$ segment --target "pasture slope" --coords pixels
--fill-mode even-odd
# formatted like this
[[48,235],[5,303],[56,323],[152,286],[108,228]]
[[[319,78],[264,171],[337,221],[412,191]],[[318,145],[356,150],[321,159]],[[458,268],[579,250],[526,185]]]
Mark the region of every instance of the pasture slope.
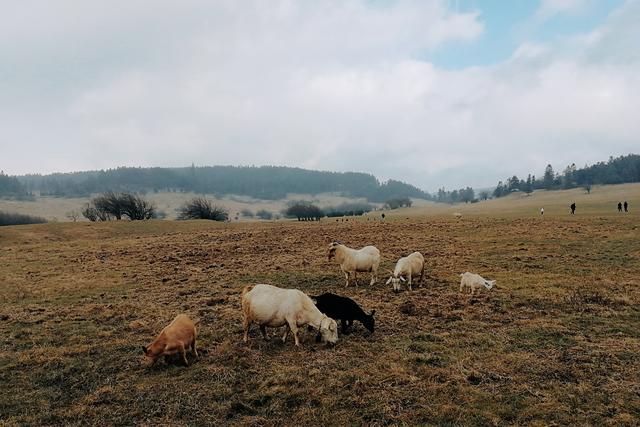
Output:
[[[522,218],[465,215],[460,221],[448,216],[396,218],[386,221],[241,223],[223,224],[199,221],[178,222],[60,223],[0,228],[0,424],[5,425],[444,425],[567,424],[578,425],[637,425],[640,415],[640,235],[638,215],[569,215]],[[249,344],[242,343],[240,292],[244,285],[258,282],[299,288],[311,294],[332,291],[355,298],[367,311],[376,309],[376,332],[370,336],[359,324],[331,350],[314,342],[312,332],[303,331],[301,349],[275,339],[265,343],[254,326]],[[374,243],[383,253],[383,272],[399,257],[417,249],[424,253],[428,267],[426,286],[394,295],[383,283],[345,289],[338,266],[326,260],[326,246],[335,238],[355,247]],[[141,348],[180,311],[201,320],[200,358],[189,367],[160,363],[151,369],[141,366]],[[459,273],[468,270],[497,280],[497,288],[472,299],[458,293]]]
[[514,217],[534,217],[540,215],[540,208],[544,207],[546,216],[566,215],[569,211],[569,205],[574,201],[577,205],[577,213],[591,215],[607,215],[617,212],[617,203],[627,200],[630,204],[632,212],[640,207],[640,183],[599,186],[593,186],[590,195],[582,188],[557,191],[538,190],[530,194],[518,192],[505,197],[474,203],[450,205],[446,204],[423,202],[414,207],[390,212],[389,216],[410,216],[443,215],[459,212],[464,215]]

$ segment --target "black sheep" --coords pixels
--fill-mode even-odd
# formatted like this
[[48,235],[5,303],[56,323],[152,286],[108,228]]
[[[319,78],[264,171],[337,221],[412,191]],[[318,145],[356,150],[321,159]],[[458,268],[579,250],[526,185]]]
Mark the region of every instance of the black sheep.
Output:
[[347,329],[352,325],[354,320],[358,320],[372,333],[374,332],[375,318],[374,320],[375,309],[369,315],[364,312],[356,302],[349,298],[329,293],[325,293],[318,296],[311,296],[311,298],[322,313],[335,320],[341,319],[342,333],[346,333]]

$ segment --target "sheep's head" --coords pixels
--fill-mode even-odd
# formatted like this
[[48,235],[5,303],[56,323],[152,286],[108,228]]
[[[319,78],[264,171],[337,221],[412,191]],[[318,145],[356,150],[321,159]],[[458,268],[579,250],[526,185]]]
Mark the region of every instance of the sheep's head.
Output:
[[387,285],[391,283],[393,287],[394,292],[398,292],[401,291],[401,282],[405,282],[406,280],[401,276],[397,276],[394,274],[389,277],[389,278],[386,283]]
[[488,290],[492,289],[494,287],[496,280],[485,280],[484,283],[485,288]]
[[335,255],[336,250],[339,245],[340,247],[340,243],[338,242],[332,242],[329,246],[327,256],[330,261]]
[[164,352],[165,346],[162,344],[154,342],[147,347],[142,346],[142,351],[145,357],[144,358],[145,361],[144,364],[149,365],[153,365],[156,361]]
[[329,345],[333,345],[337,342],[338,338],[338,330],[337,323],[334,319],[324,316],[321,322],[319,330],[321,336],[321,340]]
[[363,318],[362,322],[366,329],[367,329],[372,333],[374,332],[375,324],[374,313],[375,315],[375,310],[373,310],[370,315],[366,316]]

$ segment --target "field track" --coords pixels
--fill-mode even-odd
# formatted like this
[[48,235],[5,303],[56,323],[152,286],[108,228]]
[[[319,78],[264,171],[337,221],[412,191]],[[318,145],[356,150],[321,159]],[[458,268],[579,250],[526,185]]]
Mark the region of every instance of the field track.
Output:
[[[0,425],[225,425],[376,425],[395,424],[494,425],[513,424],[636,425],[640,416],[640,230],[637,216],[614,215],[534,218],[428,217],[380,221],[301,223],[296,222],[219,224],[209,222],[65,223],[0,228]],[[244,285],[259,282],[298,288],[310,294],[330,291],[355,298],[367,311],[376,310],[376,332],[371,335],[359,324],[331,350],[314,342],[312,332],[301,332],[302,347],[262,340],[255,326],[248,345],[243,343],[239,293]],[[416,249],[424,253],[428,268],[425,286],[393,295],[384,273],[372,289],[362,275],[359,288],[346,288],[338,266],[326,260],[326,248],[333,239],[355,247],[373,243],[382,251],[384,272],[392,268],[395,259]],[[151,369],[141,366],[141,348],[180,311],[202,320],[199,358],[189,367],[160,363]],[[472,299],[458,293],[459,273],[470,270],[497,281],[497,288]]]

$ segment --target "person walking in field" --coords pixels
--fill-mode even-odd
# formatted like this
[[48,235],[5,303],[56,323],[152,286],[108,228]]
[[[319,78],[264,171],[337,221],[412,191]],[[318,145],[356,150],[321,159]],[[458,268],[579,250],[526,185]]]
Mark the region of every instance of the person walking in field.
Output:
[[575,202],[570,205],[571,213],[571,214],[575,214],[576,206]]
[[618,212],[622,212],[623,207],[621,202],[618,202]]
[[628,203],[626,200],[624,203],[624,212],[627,213],[628,211]]
[[542,207],[540,211],[541,216],[545,215],[544,214],[544,208]]

